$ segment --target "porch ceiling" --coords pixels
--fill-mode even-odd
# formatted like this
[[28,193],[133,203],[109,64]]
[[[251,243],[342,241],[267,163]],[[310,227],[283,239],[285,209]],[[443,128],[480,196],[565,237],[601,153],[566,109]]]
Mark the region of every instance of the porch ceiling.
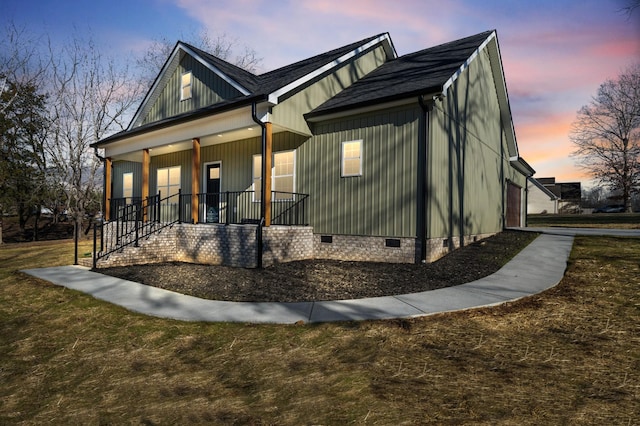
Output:
[[[217,129],[208,129],[209,133],[198,135],[193,128],[191,132],[194,136],[188,138],[178,139],[182,137],[182,132],[177,132],[172,139],[170,135],[166,135],[161,131],[146,134],[138,141],[123,141],[127,145],[121,146],[110,146],[106,148],[106,156],[111,158],[115,161],[125,161],[142,162],[142,149],[149,149],[150,156],[157,156],[175,152],[183,151],[192,149],[192,139],[196,137],[200,139],[200,146],[202,147],[261,137],[261,127],[256,123],[252,121],[247,123],[243,127],[221,130],[211,133],[211,130]],[[280,126],[273,125],[273,134],[289,131],[290,130]],[[171,133],[171,128],[166,130]]]

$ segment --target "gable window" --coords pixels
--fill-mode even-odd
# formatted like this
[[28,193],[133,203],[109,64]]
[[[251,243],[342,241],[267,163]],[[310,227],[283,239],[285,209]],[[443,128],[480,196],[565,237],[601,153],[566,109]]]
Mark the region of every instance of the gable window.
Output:
[[352,141],[342,142],[341,151],[341,177],[362,176],[362,140]]
[[[273,154],[272,171],[272,189],[275,193],[273,199],[275,201],[282,201],[292,199],[291,193],[295,192],[295,150],[278,152]],[[253,177],[254,201],[261,201],[262,167],[262,157],[259,153],[253,156]]]
[[186,100],[192,98],[192,73],[190,70],[189,72],[183,73],[181,77],[181,100]]
[[130,200],[133,196],[133,172],[123,173],[122,193],[122,197],[126,199],[126,200]]
[[[180,177],[181,179],[181,170],[180,166],[173,166],[175,167],[161,168],[157,170],[157,188],[161,194],[161,198],[171,197],[178,194],[181,186]],[[177,199],[171,199],[171,202],[177,202]]]

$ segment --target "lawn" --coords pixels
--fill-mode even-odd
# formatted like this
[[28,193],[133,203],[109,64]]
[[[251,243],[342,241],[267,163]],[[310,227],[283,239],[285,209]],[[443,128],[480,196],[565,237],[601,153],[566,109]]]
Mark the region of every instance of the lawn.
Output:
[[67,264],[73,257],[73,243],[66,242],[0,246],[0,424],[285,424],[590,424],[640,424],[640,239],[577,237],[566,276],[558,286],[539,295],[497,307],[404,320],[280,326],[272,325],[187,323],[143,316],[19,273],[18,269]]

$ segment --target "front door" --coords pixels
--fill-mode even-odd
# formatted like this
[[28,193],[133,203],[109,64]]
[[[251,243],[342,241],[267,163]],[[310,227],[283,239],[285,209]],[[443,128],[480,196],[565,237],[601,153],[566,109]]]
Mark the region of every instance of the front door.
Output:
[[206,198],[205,202],[206,206],[206,223],[219,223],[220,221],[220,176],[221,167],[220,163],[215,163],[206,165]]

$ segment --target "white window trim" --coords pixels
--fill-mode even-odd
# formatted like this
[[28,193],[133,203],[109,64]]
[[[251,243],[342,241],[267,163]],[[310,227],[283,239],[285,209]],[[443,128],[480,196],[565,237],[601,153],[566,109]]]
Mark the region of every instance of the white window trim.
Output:
[[[340,161],[341,177],[357,177],[363,175],[363,156],[364,144],[362,139],[357,140],[343,141],[341,144]],[[360,145],[360,151],[359,162],[359,170],[357,174],[345,174],[345,160],[347,159],[345,156],[345,151],[344,146],[349,143],[353,143],[357,141]],[[354,159],[357,157],[351,157],[348,159]]]
[[[181,74],[180,83],[180,100],[182,101],[190,99],[193,97],[193,75],[192,71],[187,71]],[[190,75],[189,82],[188,86],[183,84],[183,79],[185,75]],[[189,96],[187,97],[184,96],[184,91],[187,86],[189,89]]]
[[[296,149],[292,150],[286,150],[282,151],[272,152],[272,163],[271,184],[272,191],[274,191],[275,181],[275,176],[274,172],[275,166],[275,154],[293,152],[293,185],[292,192],[295,193],[296,191],[297,177],[296,169],[297,161]],[[253,165],[256,157],[261,157],[263,154],[254,154],[252,157],[252,180],[253,198],[253,202],[259,202],[262,200],[256,197],[256,178],[254,174]],[[274,201],[279,202],[292,201],[292,199],[287,199],[273,200],[272,198],[272,202]],[[262,177],[260,177],[261,182]]]
[[[159,189],[160,191],[160,186],[158,180],[158,176],[159,172],[163,171],[167,171],[174,168],[178,168],[180,172],[179,174],[180,178],[178,185],[171,185],[169,181],[168,187],[177,186],[180,191],[182,184],[182,167],[179,165],[176,166],[170,166],[156,169],[156,196]],[[167,194],[161,194],[161,198],[165,198],[169,195]],[[169,172],[168,177],[171,176]]]

